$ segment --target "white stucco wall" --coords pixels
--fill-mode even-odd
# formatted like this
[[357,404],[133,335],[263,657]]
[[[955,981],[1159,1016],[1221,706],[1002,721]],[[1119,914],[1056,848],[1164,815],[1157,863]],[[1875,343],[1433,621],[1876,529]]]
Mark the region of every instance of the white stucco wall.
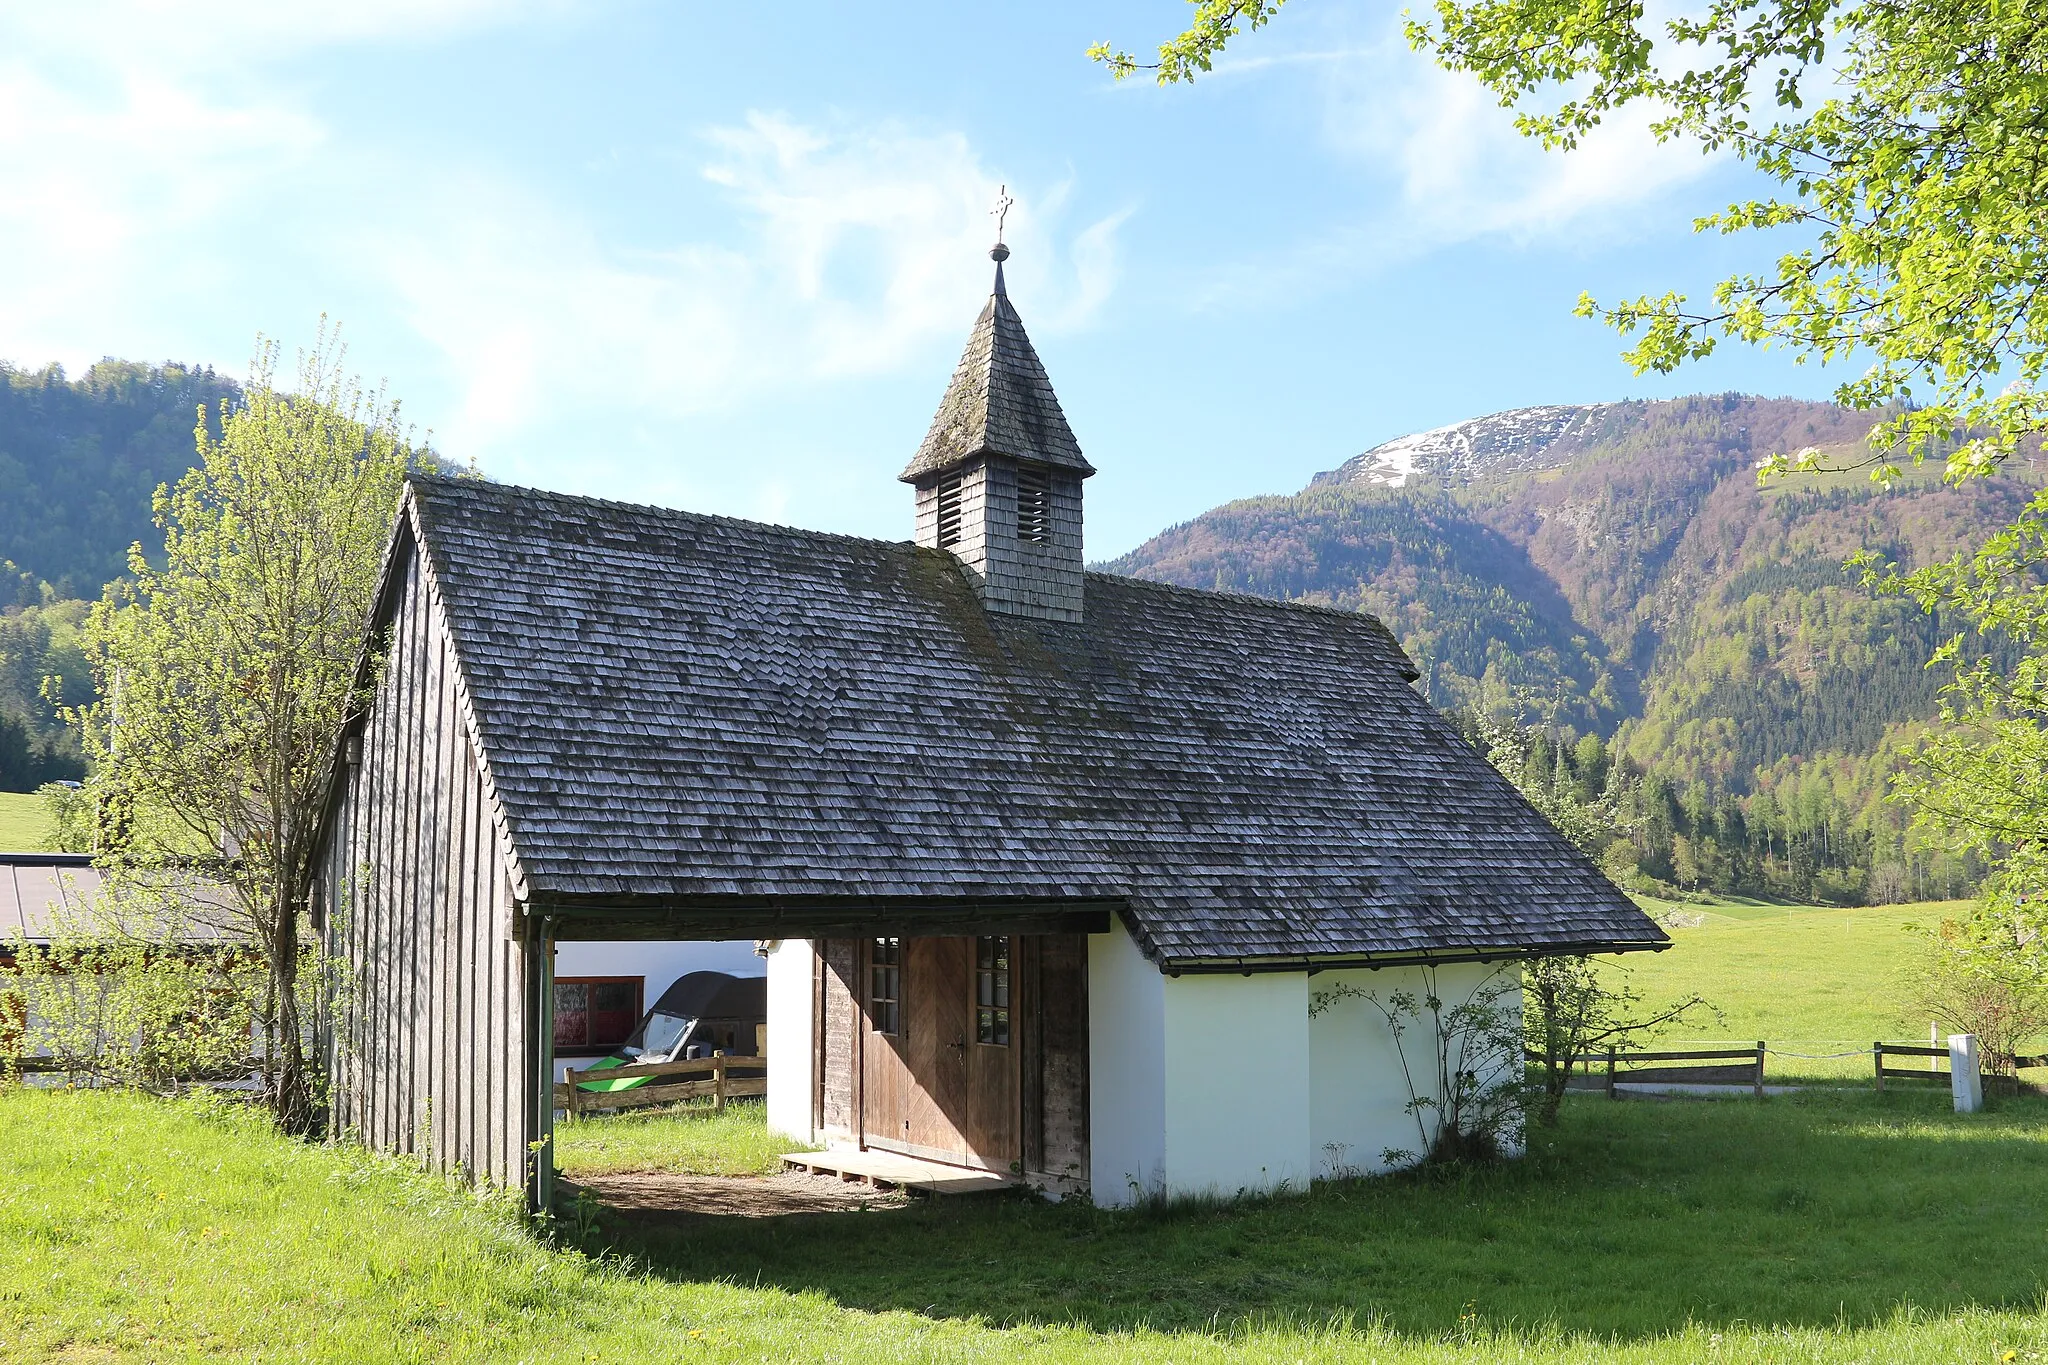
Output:
[[[1429,976],[1421,967],[1365,971],[1163,976],[1120,926],[1090,939],[1091,1177],[1095,1201],[1106,1206],[1127,1206],[1146,1194],[1234,1196],[1284,1186],[1304,1188],[1317,1177],[1386,1170],[1388,1150],[1417,1152],[1420,1144],[1400,1057],[1384,1017],[1363,999],[1341,998],[1311,1019],[1311,996],[1346,985],[1361,991],[1427,993]],[[1448,1005],[1464,1001],[1501,968],[1466,964],[1435,968],[1435,988]],[[1418,1021],[1403,1040],[1412,1074],[1423,1089],[1432,1089],[1436,1071],[1434,1035]]]
[[807,940],[779,940],[767,956],[768,1066],[767,1120],[771,1129],[804,1143],[814,1141],[812,1126],[815,1079],[813,1073],[814,952]]
[[1165,1089],[1166,1083],[1164,977],[1142,954],[1123,926],[1114,923],[1109,932],[1089,937],[1089,1009],[1090,1181],[1095,1202],[1109,1207],[1133,1203],[1139,1193],[1165,1188]]
[[1269,1189],[1284,1182],[1304,1186],[1314,1174],[1309,1106],[1311,1095],[1306,976],[1300,973],[1166,977],[1140,951],[1121,925],[1090,939],[1089,993],[1091,1183],[1094,1200],[1106,1206],[1126,1206],[1145,1194],[1220,1194]]
[[[1342,997],[1309,1023],[1311,1145],[1318,1177],[1386,1170],[1388,1150],[1418,1154],[1422,1139],[1414,1116],[1405,1110],[1412,1096],[1386,1018],[1367,1000]],[[1310,992],[1333,991],[1341,984],[1388,999],[1391,993],[1405,989],[1421,999],[1429,987],[1423,968],[1392,968],[1375,971],[1322,972],[1308,982]],[[1435,988],[1448,1007],[1464,1001],[1502,969],[1493,965],[1463,964],[1435,967]],[[1432,1030],[1412,1022],[1402,1043],[1417,1086],[1426,1092],[1434,1089],[1436,1054]],[[1515,1007],[1518,995],[1502,1003]]]
[[1166,1057],[1165,1080],[1165,1139],[1167,1186],[1171,1193],[1231,1196],[1289,1185],[1304,1190],[1315,1174],[1312,1145],[1308,978],[1305,973],[1261,973],[1252,975],[1190,975],[1164,979]]

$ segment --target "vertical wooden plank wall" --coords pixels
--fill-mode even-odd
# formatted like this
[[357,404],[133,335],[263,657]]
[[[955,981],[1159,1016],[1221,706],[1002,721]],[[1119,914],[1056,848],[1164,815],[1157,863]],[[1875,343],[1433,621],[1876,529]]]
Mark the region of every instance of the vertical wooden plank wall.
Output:
[[1089,1141],[1087,939],[1079,934],[1051,934],[1036,938],[1037,1045],[1040,1081],[1039,1097],[1038,1174],[1085,1186],[1090,1172]]
[[856,1047],[862,985],[857,981],[861,957],[859,939],[825,939],[817,941],[822,965],[823,995],[820,1066],[822,1095],[820,1127],[829,1134],[851,1137],[858,1134],[859,1116],[856,1106]]
[[526,1055],[525,971],[509,875],[510,841],[491,811],[462,714],[454,653],[437,603],[408,538],[384,671],[362,733],[360,755],[329,822],[322,864],[333,942],[347,963],[351,988],[335,1008],[335,1123],[378,1149],[414,1153],[435,1166],[514,1188],[524,1181],[535,1078]]

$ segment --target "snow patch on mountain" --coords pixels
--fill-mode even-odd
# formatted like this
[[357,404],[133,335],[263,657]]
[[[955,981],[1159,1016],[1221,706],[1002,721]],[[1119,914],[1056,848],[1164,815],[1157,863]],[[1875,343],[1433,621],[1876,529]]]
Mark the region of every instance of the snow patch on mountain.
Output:
[[1560,467],[1578,451],[1582,437],[1599,428],[1601,418],[1618,404],[1540,406],[1503,412],[1389,440],[1352,458],[1337,469],[1316,475],[1310,486],[1404,486],[1413,479],[1424,478],[1451,486],[1486,478],[1507,477]]

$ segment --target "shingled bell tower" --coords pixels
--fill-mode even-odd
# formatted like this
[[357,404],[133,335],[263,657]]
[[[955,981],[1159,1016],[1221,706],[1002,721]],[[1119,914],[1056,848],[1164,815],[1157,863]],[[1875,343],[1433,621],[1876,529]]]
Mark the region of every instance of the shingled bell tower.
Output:
[[947,392],[917,454],[900,477],[915,487],[917,545],[951,551],[968,571],[988,611],[1077,623],[1083,616],[1082,481],[1096,472],[1083,456],[1019,316],[1007,297],[1002,264],[1010,256],[1000,239],[990,254],[996,265],[993,294],[977,320]]

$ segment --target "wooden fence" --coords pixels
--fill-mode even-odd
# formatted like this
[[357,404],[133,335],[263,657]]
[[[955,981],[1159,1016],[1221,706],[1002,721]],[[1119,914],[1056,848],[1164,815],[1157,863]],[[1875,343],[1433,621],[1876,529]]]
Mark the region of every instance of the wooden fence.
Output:
[[[1570,1090],[1603,1092],[1610,1098],[1618,1098],[1617,1085],[1662,1085],[1685,1084],[1748,1087],[1759,1099],[1764,1094],[1767,1043],[1761,1040],[1752,1047],[1676,1049],[1628,1053],[1614,1048],[1575,1056]],[[1875,1041],[1870,1048],[1876,1089],[1883,1093],[1888,1082],[1907,1081],[1950,1083],[1948,1046]],[[2016,1070],[2048,1068],[2048,1055],[2015,1057]],[[2010,1089],[2029,1088],[2014,1077],[1985,1073],[1983,1081]],[[1823,1054],[1832,1058],[1856,1057],[1857,1052]],[[1526,1060],[1540,1064],[1541,1054],[1530,1051]],[[1910,1057],[1917,1065],[1892,1064]]]
[[[1761,1041],[1750,1048],[1674,1049],[1645,1052],[1622,1052],[1612,1047],[1598,1053],[1579,1054],[1574,1058],[1575,1074],[1570,1083],[1572,1089],[1600,1089],[1610,1098],[1617,1098],[1617,1084],[1684,1084],[1750,1086],[1757,1098],[1763,1095],[1766,1044]],[[1539,1054],[1531,1054],[1531,1060],[1540,1060]]]
[[[1885,1091],[1887,1080],[1936,1081],[1947,1085],[1951,1079],[1947,1063],[1950,1053],[1946,1046],[1886,1043],[1880,1040],[1872,1043],[1872,1056],[1876,1091]],[[1930,1065],[1926,1062],[1917,1067],[1888,1067],[1885,1060],[1889,1058],[1936,1059],[1936,1064]]]
[[[564,1082],[554,1085],[555,1104],[572,1118],[597,1111],[636,1108],[710,1096],[715,1111],[722,1111],[730,1098],[766,1096],[766,1061],[763,1057],[729,1057],[721,1053],[710,1058],[589,1070],[567,1070]],[[581,1089],[582,1083],[644,1078],[691,1077],[664,1084],[650,1084],[619,1091],[592,1091]]]
[[[1871,1049],[1876,1090],[1884,1092],[1887,1081],[1932,1081],[1947,1085],[1952,1080],[1948,1062],[1951,1053],[1946,1045],[1904,1044],[1875,1041]],[[1981,1078],[1987,1086],[2000,1085],[2008,1089],[2022,1088],[2018,1078],[1988,1071]],[[2013,1058],[2015,1071],[2048,1067],[2048,1056],[2021,1056]],[[1907,1058],[1924,1059],[1921,1065],[1904,1067],[1886,1066],[1887,1058]]]

